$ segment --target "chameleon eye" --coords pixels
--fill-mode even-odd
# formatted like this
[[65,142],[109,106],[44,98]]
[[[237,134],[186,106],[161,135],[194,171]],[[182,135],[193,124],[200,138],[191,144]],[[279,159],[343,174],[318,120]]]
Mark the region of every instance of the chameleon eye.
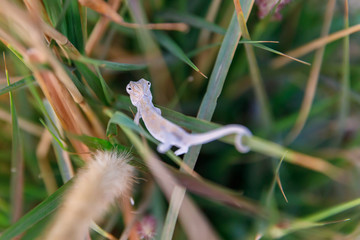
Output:
[[127,90],[130,91],[132,90],[131,87],[128,87]]
[[150,86],[152,84],[149,82],[147,82],[148,86]]

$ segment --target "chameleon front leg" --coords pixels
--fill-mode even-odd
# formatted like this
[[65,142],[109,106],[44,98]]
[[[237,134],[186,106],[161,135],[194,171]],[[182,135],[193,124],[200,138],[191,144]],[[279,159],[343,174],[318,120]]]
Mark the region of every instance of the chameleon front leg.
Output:
[[157,151],[160,153],[164,153],[168,151],[169,149],[170,151],[170,149],[172,145],[171,145],[167,143],[160,143],[157,147]]
[[139,110],[138,110],[136,114],[134,119],[134,123],[137,125],[139,125],[140,117],[141,119],[141,114]]
[[156,112],[160,115],[161,115],[161,110],[159,109],[160,108],[154,107]]

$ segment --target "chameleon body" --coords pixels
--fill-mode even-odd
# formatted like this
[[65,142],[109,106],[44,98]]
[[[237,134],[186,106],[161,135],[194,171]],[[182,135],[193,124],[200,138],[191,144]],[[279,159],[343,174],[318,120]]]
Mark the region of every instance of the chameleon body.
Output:
[[140,118],[142,118],[147,129],[154,138],[160,141],[160,143],[157,148],[158,152],[163,153],[167,151],[173,146],[180,148],[175,151],[175,155],[181,155],[188,152],[190,146],[202,144],[210,142],[230,134],[236,134],[235,141],[235,146],[238,151],[245,153],[249,151],[249,147],[242,143],[242,137],[245,136],[253,136],[252,135],[249,129],[241,125],[229,125],[204,133],[190,134],[177,125],[169,121],[161,116],[161,110],[153,105],[151,90],[150,92],[151,83],[145,79],[141,79],[136,82],[132,81],[127,85],[126,90],[130,96],[132,104],[138,109],[134,119],[134,121],[138,126]]

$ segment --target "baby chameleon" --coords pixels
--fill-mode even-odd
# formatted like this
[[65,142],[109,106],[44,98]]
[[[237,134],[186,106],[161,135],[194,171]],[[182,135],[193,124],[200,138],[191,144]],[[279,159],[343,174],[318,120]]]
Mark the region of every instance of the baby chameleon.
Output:
[[173,145],[180,148],[174,152],[177,155],[181,155],[187,153],[190,146],[202,144],[215,140],[230,134],[236,134],[235,141],[235,146],[238,151],[244,153],[249,152],[249,147],[244,145],[242,142],[242,136],[252,136],[252,135],[249,129],[241,125],[228,125],[205,133],[191,134],[187,132],[177,125],[167,120],[161,116],[161,110],[153,105],[152,100],[152,95],[150,89],[151,83],[145,79],[141,79],[136,82],[132,81],[127,85],[126,90],[130,97],[132,104],[138,109],[134,119],[134,121],[138,126],[140,118],[142,118],[146,127],[153,137],[161,142],[157,148],[158,152],[163,153],[167,152]]

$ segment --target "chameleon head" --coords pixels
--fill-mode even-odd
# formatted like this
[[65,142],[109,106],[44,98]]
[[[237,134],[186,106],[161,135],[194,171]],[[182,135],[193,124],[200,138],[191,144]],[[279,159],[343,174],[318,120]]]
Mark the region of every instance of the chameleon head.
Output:
[[134,106],[137,106],[140,100],[145,99],[152,100],[152,95],[150,89],[151,83],[148,81],[142,78],[136,82],[132,81],[126,86],[126,90],[127,92],[130,96],[131,101]]

